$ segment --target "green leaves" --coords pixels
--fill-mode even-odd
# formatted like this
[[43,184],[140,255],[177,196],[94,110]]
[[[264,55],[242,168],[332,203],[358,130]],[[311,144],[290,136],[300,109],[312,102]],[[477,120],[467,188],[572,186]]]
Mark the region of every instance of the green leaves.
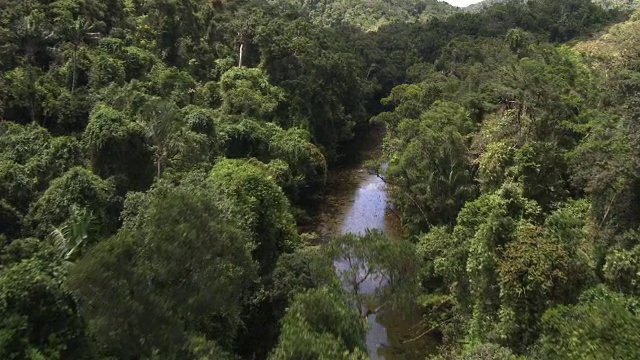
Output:
[[243,306],[250,296],[250,289],[256,279],[256,265],[251,256],[254,245],[249,234],[237,225],[237,220],[228,214],[228,210],[218,205],[218,200],[208,186],[184,184],[177,187],[161,182],[150,191],[128,199],[124,227],[113,237],[98,244],[76,264],[69,279],[70,286],[83,301],[82,309],[91,329],[112,355],[122,358],[148,356],[156,349],[169,356],[182,357],[192,333],[198,333],[228,349],[237,331],[242,325],[241,315]]
[[268,273],[275,266],[277,258],[280,254],[297,246],[298,238],[294,220],[289,208],[289,203],[284,194],[264,165],[256,161],[223,159],[213,167],[208,180],[216,193],[231,204],[226,205],[237,217],[241,221],[240,225],[249,230],[256,246],[254,256],[259,262],[261,266],[261,274]]
[[98,104],[92,112],[87,126],[83,134],[83,141],[89,157],[93,171],[104,178],[115,177],[119,184],[119,188],[125,190],[144,190],[151,184],[153,171],[152,153],[146,140],[143,126],[127,118],[123,113],[103,104]]
[[350,308],[345,298],[326,288],[320,288],[297,295],[283,319],[279,344],[268,359],[276,360],[318,358],[316,359],[365,359],[364,346],[365,324],[356,311]]
[[73,261],[78,258],[90,241],[89,235],[93,215],[86,210],[74,209],[72,215],[62,226],[56,228],[50,233],[49,237],[58,249],[60,258],[66,261]]
[[637,315],[637,300],[633,298],[628,298],[612,292],[601,285],[581,295],[581,300],[577,305],[557,307],[546,312],[543,317],[544,333],[541,343],[542,356],[560,359],[602,359],[609,358],[618,359],[633,358],[639,356],[637,346],[638,334],[635,328],[640,325],[640,319]]
[[267,120],[273,117],[273,113],[276,109],[280,102],[284,101],[284,94],[281,89],[271,85],[263,71],[257,68],[234,67],[222,74],[220,82],[220,92],[223,100],[222,109],[224,113],[235,115],[240,115]]
[[410,118],[401,120],[386,143],[386,154],[389,159],[388,168],[385,172],[395,201],[400,207],[404,220],[412,226],[434,226],[442,224],[452,225],[464,202],[473,196],[475,188],[472,176],[472,169],[467,152],[470,140],[468,136],[474,127],[464,109],[456,103],[437,102],[417,119]]
[[31,259],[27,257],[14,263],[6,262],[0,273],[0,356],[7,359],[28,358],[64,359],[71,357],[80,359],[90,358],[90,354],[84,324],[76,309],[76,305],[72,296],[62,285],[63,271],[59,263],[53,262],[48,258]]
[[50,186],[31,208],[26,219],[27,224],[34,234],[44,237],[50,233],[53,226],[61,224],[70,217],[72,205],[90,209],[96,215],[96,230],[98,235],[107,235],[114,232],[117,225],[118,203],[113,184],[101,179],[83,167],[75,167],[66,172],[63,176],[52,181]]

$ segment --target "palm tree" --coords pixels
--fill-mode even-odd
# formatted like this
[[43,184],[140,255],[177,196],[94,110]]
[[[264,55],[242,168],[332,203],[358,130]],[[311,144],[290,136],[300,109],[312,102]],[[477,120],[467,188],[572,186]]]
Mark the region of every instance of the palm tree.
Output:
[[36,122],[36,96],[35,85],[37,68],[42,66],[36,63],[36,55],[39,50],[46,49],[46,44],[54,38],[54,33],[44,21],[42,14],[35,12],[17,20],[11,27],[9,31],[4,31],[1,35],[0,42],[13,45],[23,56],[21,60],[26,71],[29,84],[29,101],[30,115],[32,122]]
[[73,208],[71,217],[60,227],[53,230],[49,236],[59,250],[59,254],[62,259],[66,261],[74,261],[81,253],[83,249],[88,243],[90,229],[92,224],[93,216],[91,212],[85,209],[81,209]]
[[152,143],[154,148],[157,173],[157,177],[160,178],[165,164],[168,159],[168,154],[171,148],[178,146],[176,142],[176,135],[179,131],[181,127],[180,111],[175,103],[157,98],[153,98],[143,107],[142,114],[145,121],[143,125],[146,129],[146,136]]
[[98,37],[99,33],[92,31],[96,28],[94,24],[83,17],[79,17],[74,20],[68,21],[63,25],[62,34],[72,46],[72,79],[71,92],[74,92],[77,84],[77,58],[79,49],[89,41]]
[[35,55],[40,48],[46,47],[47,42],[51,40],[54,36],[54,32],[50,28],[37,13],[35,13],[23,17],[13,24],[11,32],[7,33],[7,41],[12,43],[20,49],[24,55],[25,59],[28,64],[33,64],[35,60]]

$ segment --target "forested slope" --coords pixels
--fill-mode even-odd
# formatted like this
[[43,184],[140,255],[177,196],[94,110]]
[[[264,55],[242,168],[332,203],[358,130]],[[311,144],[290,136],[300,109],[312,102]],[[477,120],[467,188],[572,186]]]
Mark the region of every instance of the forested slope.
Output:
[[[315,25],[289,4],[256,2],[153,1],[2,1],[0,16],[0,289],[0,359],[156,359],[266,357],[277,344],[281,319],[295,335],[323,341],[319,346],[302,348],[310,353],[333,351],[340,355],[359,352],[363,342],[357,335],[363,324],[349,308],[333,278],[330,261],[305,244],[295,225],[306,216],[298,207],[317,199],[324,189],[328,165],[340,157],[339,145],[351,139],[368,121],[376,83],[367,78],[366,46],[355,40],[360,33],[351,28],[337,29]],[[310,310],[324,304],[328,315],[343,319],[325,326],[311,318]],[[298,358],[288,351],[298,345],[283,334],[282,347],[288,350],[275,358]],[[296,315],[282,316],[295,297]],[[343,340],[344,326],[355,334]]]
[[[436,332],[442,335],[441,355],[447,358],[482,356],[569,358],[636,358],[638,227],[637,70],[637,14],[622,25],[608,26],[629,14],[608,12],[586,0],[509,2],[469,15],[438,2],[378,2],[379,8],[352,7],[350,2],[138,0],[4,0],[0,14],[0,359],[364,359],[364,322],[333,272],[333,259],[351,251],[391,279],[383,304],[419,306],[425,320],[411,327],[417,337]],[[322,198],[329,167],[345,157],[342,146],[366,130],[371,118],[386,125],[384,176],[409,239],[392,244],[375,234],[337,239],[332,246],[320,246],[316,234],[300,234],[297,225],[310,220],[303,209]]]
[[[610,27],[598,39],[578,41],[560,28],[556,38],[554,27],[530,26],[522,22],[499,35],[475,36],[463,32],[444,45],[436,58],[412,69],[413,82],[394,88],[384,102],[394,109],[375,117],[389,126],[385,146],[389,168],[384,174],[422,262],[420,301],[425,313],[424,328],[439,332],[446,343],[441,358],[450,359],[538,359],[627,359],[639,357],[637,291],[638,209],[638,155],[637,49],[638,17],[636,13],[629,21]],[[524,9],[511,3],[490,8],[478,16],[498,11],[509,14]],[[540,29],[549,28],[552,40],[571,40],[571,44],[552,44]],[[590,17],[600,12],[592,8]],[[532,1],[527,7],[539,6]]]
[[376,30],[381,26],[393,23],[407,23],[424,22],[433,18],[446,16],[455,12],[456,8],[443,1],[435,0],[372,0],[368,1],[348,0],[326,0],[310,1],[288,0],[293,5],[299,5],[314,23],[333,27],[345,25],[356,26],[368,31]]

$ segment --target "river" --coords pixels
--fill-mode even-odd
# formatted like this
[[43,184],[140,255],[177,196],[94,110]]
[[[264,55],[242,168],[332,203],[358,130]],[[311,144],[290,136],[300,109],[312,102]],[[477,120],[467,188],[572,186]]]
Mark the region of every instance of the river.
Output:
[[[340,233],[345,234],[350,233],[364,235],[367,229],[374,229],[384,231],[387,229],[385,216],[387,207],[387,195],[384,182],[380,178],[375,175],[370,175],[363,181],[357,189],[352,203],[345,215],[341,226]],[[384,356],[378,354],[378,348],[388,345],[388,339],[387,332],[384,326],[378,322],[377,314],[373,313],[367,316],[368,326],[366,341],[367,349],[369,356],[372,360],[384,359]],[[364,295],[373,295],[378,288],[385,285],[383,280],[379,278],[371,277],[365,280],[360,286],[360,293]],[[338,272],[344,271],[348,268],[348,264],[336,261],[335,266]]]
[[[368,228],[384,231],[390,241],[403,241],[398,219],[390,212],[386,185],[380,178],[365,169],[364,162],[380,156],[380,129],[375,129],[366,136],[357,152],[356,160],[339,168],[331,170],[329,185],[330,189],[322,216],[320,234],[328,238],[335,235],[351,233],[363,235]],[[405,341],[414,337],[416,324],[420,323],[421,317],[415,308],[390,312],[370,313],[367,318],[368,328],[366,340],[367,351],[371,360],[424,359],[425,355],[434,351],[436,342],[431,338],[427,337],[406,344]],[[361,285],[360,294],[373,295],[379,287],[384,286],[382,279],[370,278]],[[335,262],[336,271],[341,273],[348,265],[344,263]]]

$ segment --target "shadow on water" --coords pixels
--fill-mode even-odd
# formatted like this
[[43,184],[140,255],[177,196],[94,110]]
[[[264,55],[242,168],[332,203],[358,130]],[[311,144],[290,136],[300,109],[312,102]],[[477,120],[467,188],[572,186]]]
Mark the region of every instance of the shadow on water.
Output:
[[[391,241],[401,241],[401,228],[398,220],[389,209],[389,203],[385,183],[377,176],[368,172],[362,164],[367,160],[381,157],[381,141],[384,129],[374,127],[368,135],[363,137],[363,142],[358,150],[357,161],[344,163],[330,172],[329,183],[329,191],[320,213],[318,233],[325,239],[329,239],[333,236],[347,233],[364,234],[367,229],[383,231]],[[391,360],[402,359],[424,359],[425,355],[435,351],[437,344],[433,338],[426,336],[410,342],[405,341],[415,337],[422,317],[416,309],[383,309],[367,315],[368,329],[366,343],[370,358],[374,360],[381,359]],[[371,277],[361,284],[359,294],[373,296],[386,284],[382,278]],[[336,262],[335,267],[338,272],[345,271],[350,265],[346,263]]]

